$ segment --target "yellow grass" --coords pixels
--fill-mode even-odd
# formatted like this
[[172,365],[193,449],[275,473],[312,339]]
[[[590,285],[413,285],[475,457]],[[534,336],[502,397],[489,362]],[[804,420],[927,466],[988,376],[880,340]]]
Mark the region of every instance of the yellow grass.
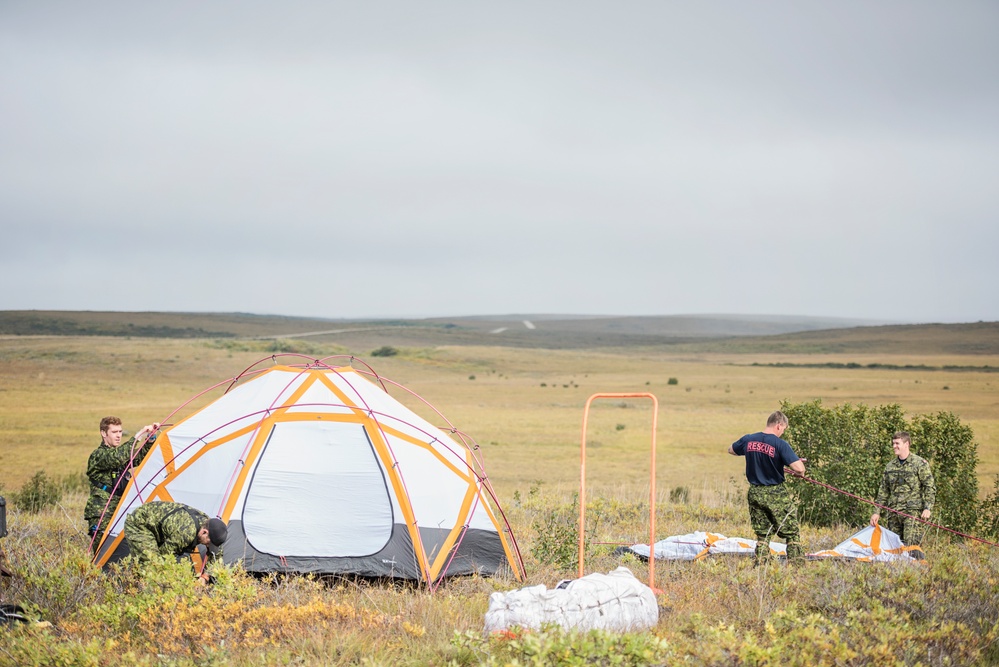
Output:
[[[773,367],[772,363],[842,363],[943,366],[998,366],[999,356],[703,354],[673,354],[652,349],[598,351],[513,349],[494,347],[441,347],[403,350],[399,357],[365,358],[380,373],[419,393],[480,444],[490,477],[503,499],[534,484],[574,488],[578,482],[583,405],[591,394],[610,392],[653,392],[660,401],[657,474],[660,490],[684,484],[693,490],[723,488],[742,473],[738,462],[724,453],[728,445],[744,433],[761,428],[766,415],[784,399],[796,402],[821,399],[825,405],[900,403],[910,414],[952,411],[974,429],[980,452],[979,485],[984,496],[999,468],[999,375],[978,370],[957,371]],[[126,432],[134,432],[146,423],[163,420],[182,402],[267,355],[257,351],[232,351],[203,340],[139,339],[88,337],[10,337],[0,341],[0,489],[16,489],[38,469],[58,477],[83,472],[90,452],[99,443],[98,422],[105,414],[117,414],[124,419]],[[623,483],[641,488],[647,484],[651,423],[650,402],[641,400],[601,400],[594,404],[588,428],[588,482],[593,491]],[[411,405],[415,402],[400,391],[392,394]]]

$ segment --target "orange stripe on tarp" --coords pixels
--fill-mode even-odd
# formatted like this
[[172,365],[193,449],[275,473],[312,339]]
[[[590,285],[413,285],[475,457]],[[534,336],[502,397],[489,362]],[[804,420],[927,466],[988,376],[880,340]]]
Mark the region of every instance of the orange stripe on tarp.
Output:
[[840,557],[844,557],[844,555],[834,550],[825,550],[809,554],[811,556],[823,556]]
[[880,525],[876,525],[872,532],[871,543],[870,547],[875,555],[881,553],[881,546],[882,530]]

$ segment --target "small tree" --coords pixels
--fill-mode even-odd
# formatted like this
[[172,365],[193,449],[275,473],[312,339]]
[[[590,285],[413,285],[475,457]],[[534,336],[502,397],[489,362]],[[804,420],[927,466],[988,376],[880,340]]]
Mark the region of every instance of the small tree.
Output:
[[27,482],[23,486],[20,491],[13,494],[12,499],[17,506],[24,511],[31,513],[37,513],[44,509],[56,505],[62,498],[62,490],[56,482],[48,477],[44,471],[40,470]]
[[930,462],[937,489],[936,505],[933,514],[949,527],[968,530],[973,529],[978,519],[977,445],[971,427],[962,424],[956,415],[948,412],[940,412],[935,415],[916,415],[907,429],[911,434],[914,451]]
[[[914,416],[911,422],[906,420],[902,408],[896,404],[876,407],[845,405],[827,409],[817,401],[799,404],[783,403],[782,408],[790,421],[785,436],[802,458],[808,458],[806,476],[869,500],[875,499],[886,465],[893,455],[890,444],[892,433],[903,430],[912,434],[912,451],[929,461],[937,487],[937,496],[934,511],[935,520],[955,529],[970,529],[975,525],[977,508],[976,447],[970,427],[965,426],[951,413]],[[873,506],[813,484],[797,483],[796,488],[801,499],[800,509],[802,519],[815,525],[828,526],[836,524],[863,525],[874,510]]]

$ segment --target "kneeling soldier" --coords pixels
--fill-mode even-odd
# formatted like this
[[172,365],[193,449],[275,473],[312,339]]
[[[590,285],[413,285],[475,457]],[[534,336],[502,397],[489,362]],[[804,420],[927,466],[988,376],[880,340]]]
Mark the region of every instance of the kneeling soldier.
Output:
[[[199,545],[216,547],[213,553],[214,559],[221,559],[223,545],[227,537],[227,526],[221,519],[208,517],[205,513],[182,503],[159,501],[142,504],[126,517],[124,528],[124,534],[129,546],[130,553],[141,562],[147,562],[155,555],[173,556],[180,560],[197,552]],[[204,581],[208,581],[208,573],[203,570],[200,575]]]

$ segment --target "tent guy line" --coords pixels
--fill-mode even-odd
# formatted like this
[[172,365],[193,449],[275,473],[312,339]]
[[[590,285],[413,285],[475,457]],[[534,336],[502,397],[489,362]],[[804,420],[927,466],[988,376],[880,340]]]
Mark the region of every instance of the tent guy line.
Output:
[[[904,517],[914,519],[931,527],[938,528],[956,535],[994,547],[999,547],[999,543],[992,542],[936,523],[877,503],[852,493],[803,475],[798,474],[785,467],[786,473],[795,477],[868,504]],[[636,543],[629,542],[600,541],[593,544],[620,546],[628,546]]]
[[999,547],[999,544],[971,535],[944,526],[917,516],[910,515],[906,513],[880,504],[844,490],[835,487],[806,476],[795,473],[786,468],[785,471],[794,476],[832,491],[853,498],[862,502],[899,515],[908,518],[913,519],[929,526],[941,529],[950,533],[994,547]]

